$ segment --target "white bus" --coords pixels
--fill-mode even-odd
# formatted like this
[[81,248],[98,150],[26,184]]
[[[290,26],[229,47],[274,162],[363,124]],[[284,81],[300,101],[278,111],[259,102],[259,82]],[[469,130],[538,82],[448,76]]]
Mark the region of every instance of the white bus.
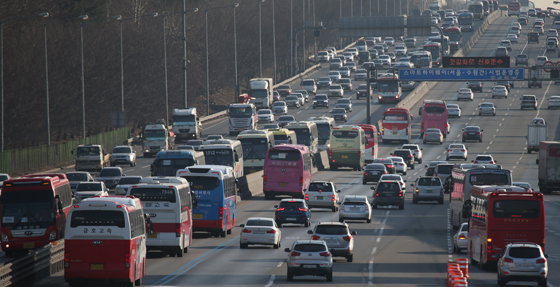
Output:
[[199,148],[200,151],[204,152],[205,158],[205,163],[208,165],[222,165],[231,166],[234,170],[236,178],[240,178],[244,175],[243,150],[241,142],[237,140],[222,139],[222,140],[205,141]]
[[318,147],[319,151],[328,150],[329,140],[332,129],[336,126],[334,118],[330,117],[324,117],[318,116],[320,117],[311,117],[306,120],[312,122],[313,122],[317,125],[318,135]]
[[313,155],[319,152],[318,141],[319,138],[317,126],[314,122],[304,121],[300,121],[298,122],[292,122],[287,124],[286,128],[295,132],[297,137],[297,144],[305,145],[309,148],[309,152]]
[[244,173],[245,175],[262,170],[264,165],[264,161],[268,150],[275,145],[275,142],[273,132],[261,130],[252,130],[250,131],[243,131],[237,136],[237,140],[241,142],[243,150],[243,159]]

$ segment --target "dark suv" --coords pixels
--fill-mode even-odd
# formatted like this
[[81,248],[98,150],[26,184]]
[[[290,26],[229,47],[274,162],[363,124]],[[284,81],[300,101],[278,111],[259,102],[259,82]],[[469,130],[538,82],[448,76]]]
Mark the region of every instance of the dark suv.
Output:
[[374,163],[372,164],[368,164],[365,168],[363,175],[363,179],[362,184],[366,184],[369,182],[378,182],[380,178],[383,174],[387,174],[387,171],[385,165],[380,163]]
[[539,43],[539,33],[537,32],[531,32],[529,33],[528,34],[528,43],[534,43],[532,42]]
[[404,195],[401,184],[397,181],[392,180],[384,181],[379,181],[376,187],[371,187],[372,191],[374,189],[373,196],[372,208],[375,209],[379,206],[398,205],[400,209],[404,209]]
[[309,227],[311,220],[310,221],[311,214],[308,206],[306,202],[302,199],[282,199],[279,205],[273,206],[276,208],[275,217],[276,224],[281,228],[283,223],[287,223],[304,224],[305,227]]
[[415,161],[414,155],[412,151],[408,149],[397,149],[390,155],[401,157],[407,165],[409,167],[412,169],[414,169],[414,165]]
[[387,158],[377,158],[379,159],[374,159],[373,163],[379,163],[384,164],[387,170],[388,174],[396,174],[396,168],[392,160]]
[[469,82],[467,88],[469,88],[473,91],[472,92],[478,91],[479,92],[483,92],[483,86],[482,82],[478,81],[474,82]]
[[324,107],[328,109],[329,107],[329,103],[328,96],[324,94],[318,94],[320,95],[316,95],[313,100],[313,109],[317,108],[318,107]]

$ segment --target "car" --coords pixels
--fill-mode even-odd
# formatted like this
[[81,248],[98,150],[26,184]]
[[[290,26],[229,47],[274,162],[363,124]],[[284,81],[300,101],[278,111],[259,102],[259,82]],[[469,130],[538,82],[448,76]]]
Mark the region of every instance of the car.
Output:
[[532,32],[528,33],[528,43],[539,43],[539,33],[537,32]]
[[476,157],[472,162],[476,164],[495,164],[498,162],[493,159],[492,155],[488,154],[480,154],[476,156]]
[[501,85],[497,85],[493,87],[492,92],[492,98],[498,97],[502,97],[507,98],[508,95],[508,91],[506,87]]
[[380,66],[391,66],[391,57],[388,55],[380,55],[378,59],[382,62],[382,65]]
[[140,183],[140,180],[144,177],[140,176],[122,176],[118,182],[116,187],[115,188],[115,195],[126,195],[128,191],[129,188],[134,185]]
[[404,209],[404,191],[401,186],[400,182],[393,180],[386,180],[382,181],[380,180],[375,187],[370,188],[373,192],[372,208],[376,210],[378,206],[382,206],[397,205],[401,210]]
[[344,78],[340,80],[339,81],[338,85],[342,86],[343,90],[351,92],[353,91],[352,80],[348,78]]
[[350,231],[348,224],[341,222],[319,222],[313,229],[306,232],[311,235],[311,240],[324,240],[332,254],[333,257],[342,257],[346,258],[347,262],[352,262],[354,253],[354,238],[358,233],[355,231]]
[[425,144],[429,142],[434,143],[439,143],[440,145],[443,144],[443,135],[441,131],[439,129],[435,128],[428,128],[430,129],[426,129],[424,133],[423,142]]
[[461,109],[459,105],[455,104],[447,104],[448,116],[448,118],[455,117],[460,118],[461,116]]
[[340,78],[339,82],[345,78],[349,78],[351,73],[349,68],[344,66],[342,67],[337,69],[341,76],[341,80]]
[[333,82],[332,78],[328,77],[320,77],[318,80],[318,88],[328,88],[331,84],[332,86]]
[[306,227],[309,227],[311,223],[311,213],[308,206],[304,199],[282,199],[279,204],[274,206],[276,209],[274,218],[278,227],[282,227],[282,224],[288,223],[297,224],[302,224]]
[[301,105],[301,102],[299,98],[295,95],[288,95],[284,100],[284,101],[288,107],[294,107],[299,109]]
[[431,24],[433,25],[437,25],[438,23],[438,18],[435,17],[431,17]]
[[457,100],[468,100],[472,101],[474,100],[474,96],[473,92],[471,88],[461,88],[457,93]]
[[315,109],[318,107],[324,107],[328,109],[329,107],[329,100],[327,95],[323,94],[319,94],[315,96],[313,100],[313,109]]
[[391,61],[391,65],[393,65],[396,61],[396,57],[395,53],[389,52],[385,54],[388,55],[390,57]]
[[367,70],[365,69],[357,69],[354,75],[354,79],[355,81],[362,80],[367,80]]
[[466,148],[464,144],[458,144],[454,143],[449,145],[446,152],[446,160],[451,160],[449,159],[457,158],[462,159],[466,161],[467,160],[468,148]]
[[348,67],[349,68],[351,72],[355,72],[357,68],[357,65],[353,62],[349,62],[345,64],[344,63],[344,67]]
[[347,62],[346,58],[342,55],[338,55],[338,56],[333,57],[339,59],[340,59],[340,60],[342,64],[343,65],[347,63]]
[[551,51],[555,52],[558,47],[558,42],[557,38],[548,38],[546,44],[546,52]]
[[560,108],[560,96],[550,96],[550,98],[548,100],[548,109],[556,108]]
[[442,164],[448,164],[448,162],[446,161],[432,161],[428,164],[430,165],[425,165],[426,169],[425,176],[432,176],[435,174],[435,170],[437,166],[437,165]]
[[278,249],[281,245],[281,231],[273,218],[257,217],[249,217],[245,223],[240,225],[242,229],[239,236],[240,240],[240,249],[246,249],[250,245],[272,245],[274,249]]
[[395,42],[394,38],[392,37],[385,37],[383,40],[386,45],[394,46]]
[[407,48],[415,48],[416,46],[417,41],[416,38],[406,38],[404,41],[405,44]]
[[[512,26],[510,29],[510,34],[508,34],[508,36],[511,35],[515,35],[513,36],[519,37],[521,34],[521,25],[518,23],[517,22],[518,26]],[[513,39],[511,40],[515,40],[511,42],[515,42],[514,41],[518,39],[516,38],[514,39],[513,37],[509,38],[508,39],[506,35],[506,39],[508,40]]]
[[384,66],[384,62],[381,59],[377,58],[379,59],[375,59],[371,61],[375,64],[375,67],[379,67],[380,68]]
[[268,109],[260,109],[257,114],[258,116],[258,121],[261,122],[275,122],[274,114],[273,114],[272,110]]
[[301,85],[302,89],[307,91],[309,93],[307,94],[311,94],[315,95],[317,91],[317,84],[315,80],[316,79],[302,79],[300,87]]
[[520,242],[518,243],[508,243],[505,247],[500,258],[497,263],[497,278],[499,286],[505,286],[510,281],[536,281],[540,287],[544,287],[548,286],[547,280],[548,276],[548,255],[544,253],[540,245],[535,243]]
[[287,105],[285,101],[277,101],[273,103],[272,107],[272,111],[276,114],[286,114],[288,113],[288,109]]
[[372,49],[368,49],[369,54],[370,56],[370,60],[368,61],[365,62],[371,62],[371,60],[376,59],[379,55],[379,51],[377,49],[371,48]]
[[538,104],[537,99],[535,95],[524,95],[519,99],[521,100],[520,105],[520,107],[521,109],[528,108],[536,110],[538,106]]
[[274,129],[278,129],[281,127],[277,124],[276,123],[272,124],[265,124],[262,128],[263,130]]
[[444,200],[444,191],[442,183],[439,177],[429,176],[421,176],[416,179],[415,183],[411,184],[414,189],[412,203],[416,204],[421,201],[436,201],[440,204],[443,204]]
[[120,165],[124,164],[129,165],[132,167],[136,165],[136,151],[131,148],[133,147],[126,145],[122,145],[124,146],[116,146],[114,147],[110,157],[110,165],[113,166]]
[[11,179],[10,175],[6,173],[0,173],[0,189],[1,191],[1,187],[4,181]]
[[286,96],[291,94],[292,93],[292,89],[290,85],[279,85],[277,89],[278,93],[282,96]]
[[496,85],[500,85],[506,87],[508,93],[510,92],[510,88],[514,88],[514,81],[510,81],[504,80],[506,81],[501,80],[503,81],[498,81],[497,80]]
[[188,146],[192,146],[194,150],[199,150],[200,146],[203,144],[204,140],[188,140],[185,145]]
[[305,200],[309,208],[326,208],[331,209],[333,213],[339,210],[338,202],[338,194],[340,191],[333,182],[327,181],[314,181],[316,180],[310,182],[309,186],[304,190],[305,194]]
[[[423,155],[422,152],[423,148],[421,148],[416,144],[403,144],[403,146],[399,149],[409,149],[413,153],[414,159],[417,162],[421,164]],[[414,169],[414,167],[411,167],[411,169]]]
[[376,45],[373,48],[378,51],[378,55],[383,55],[385,52],[384,46],[380,44]]
[[547,32],[547,38],[550,37],[556,37],[556,38],[558,37],[558,33],[556,29],[549,29]]
[[398,62],[405,63],[412,63],[411,57],[407,56],[403,57],[400,57],[398,60]]
[[[356,97],[358,100],[363,97],[366,98],[368,94],[368,88],[367,84],[362,84],[358,86],[356,93]],[[369,89],[369,94],[371,99],[373,95],[373,89]]]
[[[362,63],[371,61],[372,57],[371,53],[367,51],[360,51],[358,57],[358,61],[360,64]],[[374,49],[376,57],[377,53]]]
[[341,85],[337,84],[334,84],[330,86],[328,90],[328,96],[331,97],[338,97],[342,98],[344,95],[344,90]]
[[277,122],[280,127],[283,128],[289,123],[294,122],[296,122],[296,120],[294,116],[292,115],[283,115],[278,118],[278,122]]
[[281,96],[280,95],[278,92],[279,91],[273,91],[273,101],[279,101]]
[[390,156],[392,157],[387,157],[387,158],[392,160],[395,167],[396,173],[401,173],[402,175],[406,175],[407,173],[407,165],[403,159],[402,157],[396,156]]
[[332,79],[333,84],[334,83],[337,83],[339,79],[340,80],[342,78],[340,72],[336,71],[330,71],[327,76]]
[[508,34],[506,37],[506,39],[510,41],[510,45],[512,43],[518,43],[518,39],[517,34]]
[[537,25],[539,26],[534,26],[533,28],[533,32],[537,32],[539,35],[543,35],[544,33],[544,31],[543,26]]
[[407,50],[406,46],[402,45],[403,46],[396,46],[394,50],[396,55],[398,55],[403,56],[407,54]]
[[303,96],[304,100],[303,104],[301,105],[303,105],[308,102],[309,102],[309,92],[306,90],[295,90],[294,93],[297,94],[301,94]]
[[342,60],[338,58],[334,58],[329,61],[329,66],[330,70],[337,69],[343,66],[343,62]]
[[396,174],[396,169],[392,159],[388,158],[376,158],[378,159],[374,159],[373,163],[380,163],[385,165],[386,169],[388,174]]
[[388,174],[386,166],[382,163],[369,163],[371,164],[367,164],[364,170],[363,175],[362,184],[366,184],[369,182],[373,182],[377,183],[383,174]]
[[[67,172],[66,175],[70,183],[71,190],[74,191],[79,183],[82,182],[91,182],[95,181],[95,180],[92,175],[88,172],[84,171],[76,171],[72,172]],[[7,180],[11,178],[8,174],[2,173],[4,174],[0,174],[0,188],[2,185],[3,181]]]
[[482,82],[478,81],[473,81],[475,82],[468,82],[467,88],[471,89],[472,92],[476,91],[475,90],[479,92],[483,92],[483,86]]
[[331,116],[334,118],[335,122],[347,122],[348,120],[347,113],[345,108],[334,108],[331,112]]
[[[389,154],[395,157],[399,157],[402,158],[407,167],[409,167],[412,169],[416,168],[415,167],[414,162],[415,164],[415,157],[413,152],[411,149],[403,148],[401,149],[397,149],[391,153]],[[406,168],[404,174],[406,175]]]
[[296,96],[298,98],[300,106],[304,106],[306,102],[305,97],[303,94],[299,93],[292,93],[292,95]]
[[359,52],[357,48],[349,48],[345,51],[348,52],[353,53],[354,56],[357,57]]
[[496,48],[495,55],[497,57],[504,57],[509,56],[508,48],[504,46],[500,46]]
[[405,192],[406,194],[406,184],[405,184],[407,181],[403,179],[401,175],[395,174],[385,174],[381,176],[380,181],[385,180],[383,181],[392,180],[398,181],[401,185],[404,194]]
[[[332,255],[328,248],[327,243],[323,240],[296,240],[292,246],[292,248],[287,248],[283,251],[289,253],[287,261],[287,281],[293,281],[294,276],[312,275],[317,276],[324,276],[328,282],[332,282],[332,272],[333,262]],[[302,256],[303,253],[306,256]]]
[[372,219],[371,211],[372,209],[367,197],[362,195],[346,195],[340,204],[339,215],[339,222],[343,222],[346,220],[366,220],[367,223],[371,223],[371,217]]
[[121,177],[126,175],[120,167],[104,167],[100,172],[98,178],[99,181],[104,182],[106,187],[108,188],[112,188],[116,187],[117,184]]
[[346,52],[342,54],[346,59],[348,61],[354,61],[354,57],[355,57],[353,53],[349,52]]
[[527,25],[527,18],[525,17],[519,17],[518,19],[518,23],[521,25]]
[[478,126],[466,126],[466,127],[462,129],[462,142],[466,142],[468,140],[475,140],[481,142],[482,142],[483,132],[483,130]]
[[97,182],[80,182],[76,187],[74,194],[74,203],[78,203],[87,198],[95,196],[109,196],[108,192],[109,190],[106,186],[104,182],[99,181]]
[[521,187],[525,189],[529,192],[533,192],[533,191],[530,184],[527,182],[512,182],[512,185],[515,186]]
[[319,51],[316,56],[316,59],[320,62],[326,62],[330,61],[331,56],[330,55],[327,51]]
[[453,237],[453,251],[456,253],[461,253],[461,250],[466,250],[468,245],[468,238],[467,240],[469,227],[467,222],[466,222],[461,224],[461,225]]
[[352,112],[352,103],[350,99],[348,98],[340,98],[336,103],[336,107],[338,108],[342,108],[346,109],[347,112]]
[[538,56],[535,61],[535,65],[538,66],[543,66],[548,60],[547,56]]
[[528,56],[525,54],[518,54],[515,58],[515,66],[522,65],[528,66]]
[[206,141],[216,140],[220,140],[224,138],[223,137],[222,135],[208,135],[205,140]]
[[401,87],[403,91],[411,91],[415,89],[415,82],[413,81],[401,81]]
[[496,107],[493,103],[487,102],[483,102],[478,105],[479,115],[491,115],[495,116],[496,114]]

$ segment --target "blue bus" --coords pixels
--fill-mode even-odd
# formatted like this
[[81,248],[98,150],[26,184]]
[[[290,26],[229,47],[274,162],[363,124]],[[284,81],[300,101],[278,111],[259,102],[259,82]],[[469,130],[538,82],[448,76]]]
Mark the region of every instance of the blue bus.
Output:
[[193,232],[199,231],[208,232],[214,236],[226,237],[227,234],[231,234],[231,230],[235,226],[236,212],[236,187],[237,181],[232,167],[228,166],[214,165],[199,165],[184,168],[177,171],[176,176],[184,178],[189,182],[191,190],[195,193],[197,200],[197,208],[193,209],[192,220],[193,218]]
[[461,29],[461,31],[473,31],[474,28],[473,25],[474,18],[473,13],[470,12],[460,13],[458,20],[458,24]]
[[190,150],[169,150],[165,151],[161,151],[157,153],[156,157],[151,165],[151,176],[175,176],[177,171],[177,170],[186,168],[187,166],[191,166],[201,164],[205,164],[205,158],[203,153],[198,151]]

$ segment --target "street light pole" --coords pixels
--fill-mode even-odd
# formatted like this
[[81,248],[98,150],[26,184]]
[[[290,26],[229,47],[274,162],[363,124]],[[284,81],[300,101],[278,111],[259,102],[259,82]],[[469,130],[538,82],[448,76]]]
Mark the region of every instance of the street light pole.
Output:
[[239,3],[235,3],[232,5],[233,9],[233,20],[234,26],[233,25],[234,34],[234,59],[235,79],[235,84],[234,86],[235,90],[234,95],[235,97],[233,102],[236,103],[239,95],[238,70],[237,65],[237,54],[236,33],[236,8],[239,7]]
[[88,20],[88,15],[82,15],[77,17],[64,19],[62,20],[44,23],[44,47],[45,69],[45,85],[46,105],[47,127],[47,144],[49,147],[51,142],[50,133],[50,112],[49,101],[50,103],[49,96],[48,63],[48,58],[47,35],[47,26],[51,24],[63,22],[80,19],[84,20]]
[[275,34],[275,0],[272,0],[272,18],[273,38],[273,51],[274,71],[274,82],[272,83],[276,83],[277,81],[277,71],[276,52],[276,46],[275,39],[276,41]]
[[188,106],[188,100],[187,93],[188,95],[187,86],[187,58],[186,37],[186,0],[182,0],[182,31],[183,53],[183,67],[182,65],[184,77],[183,85],[184,95],[184,100],[183,107],[186,109]]
[[262,78],[262,20],[261,5],[263,1],[259,1],[259,77]]
[[293,59],[293,24],[293,0],[290,0],[290,64],[291,62],[290,69],[290,76],[293,76],[294,72],[293,67],[294,69],[293,64],[294,60]]
[[4,68],[3,57],[3,27],[4,23],[14,21],[34,18],[37,17],[44,17],[44,18],[49,16],[49,12],[45,12],[30,16],[13,18],[0,21],[0,115],[1,113],[0,122],[0,152],[4,151],[4,145],[5,147],[4,138],[4,85],[3,72]]

